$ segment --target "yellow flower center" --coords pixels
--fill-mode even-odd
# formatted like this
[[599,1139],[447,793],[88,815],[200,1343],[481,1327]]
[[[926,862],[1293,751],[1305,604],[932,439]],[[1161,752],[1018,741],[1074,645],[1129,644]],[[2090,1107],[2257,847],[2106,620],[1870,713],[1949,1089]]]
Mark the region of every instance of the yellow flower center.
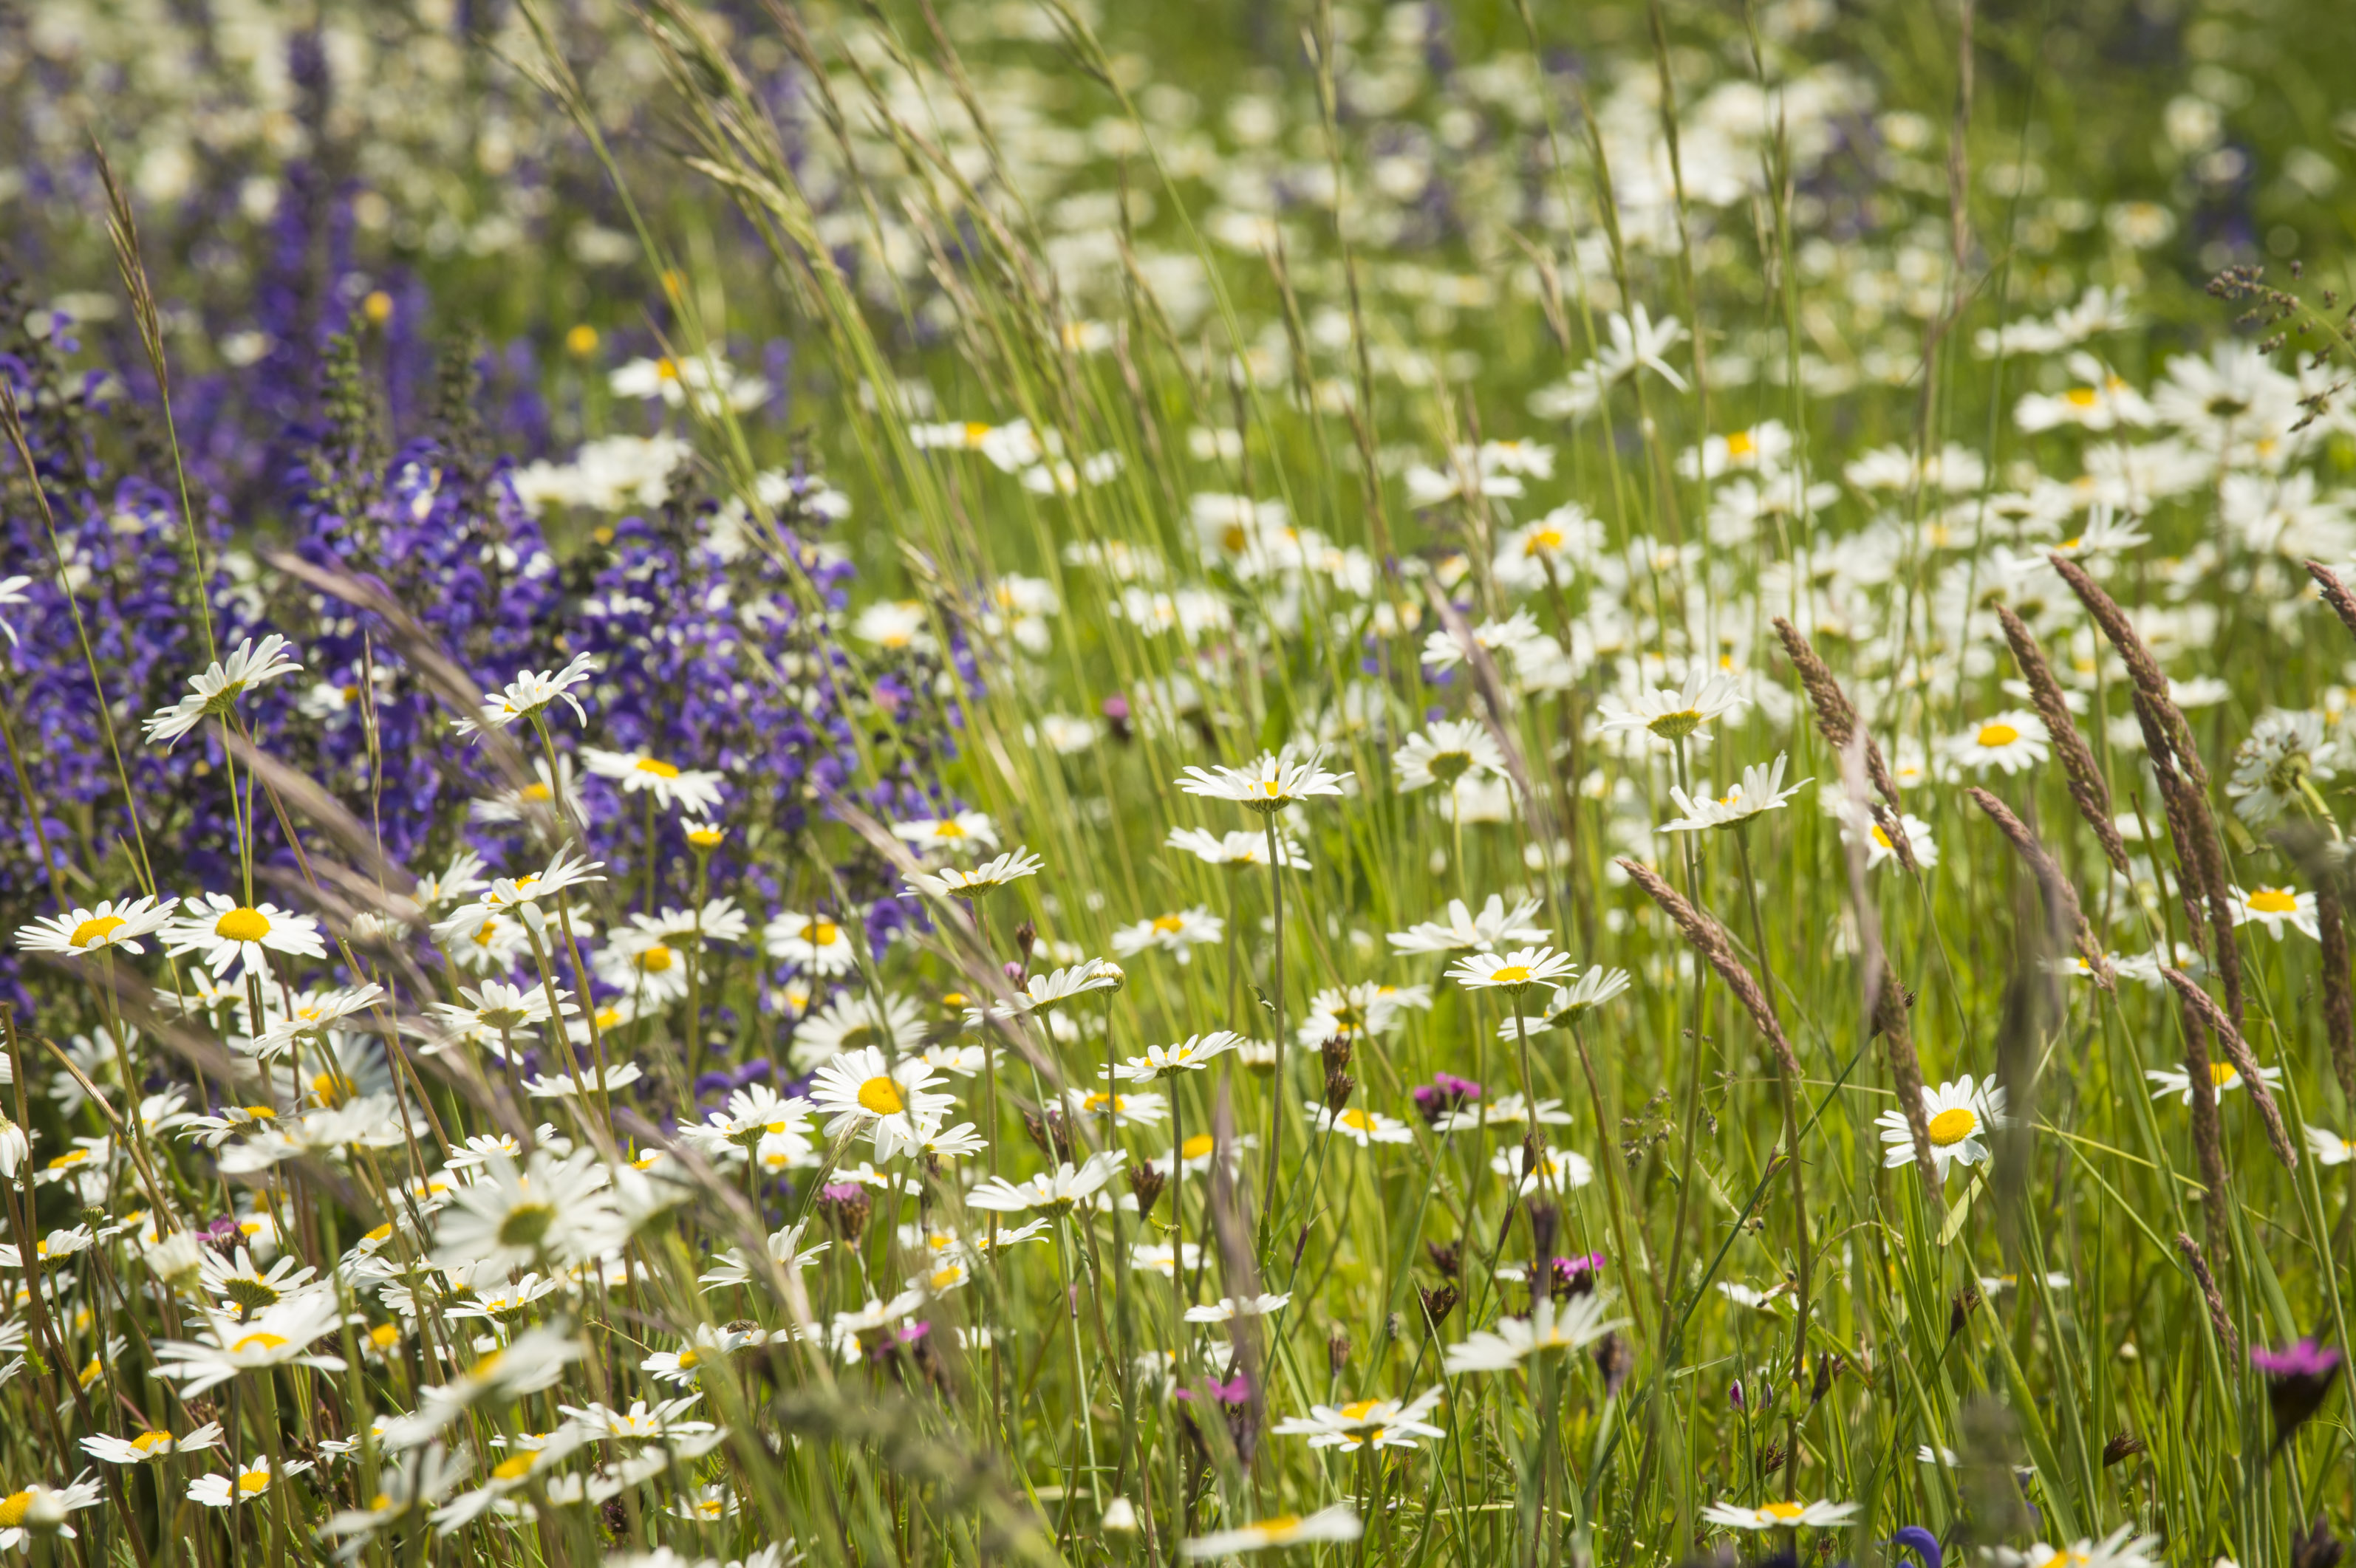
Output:
[[2083,386],[2071,388],[2064,395],[2067,402],[2079,409],[2089,409],[2094,406],[2098,398],[2097,389]]
[[105,939],[126,923],[122,918],[105,914],[83,921],[75,927],[69,939],[70,945],[79,948],[86,948]]
[[1928,1137],[1933,1144],[1943,1147],[1954,1145],[1971,1136],[1977,1128],[1976,1114],[1968,1107],[1953,1107],[1930,1119],[1928,1125]]
[[833,944],[840,939],[840,929],[835,923],[821,919],[812,921],[805,926],[804,940],[812,947],[826,947]]
[[69,1168],[90,1159],[91,1151],[85,1148],[78,1148],[49,1160],[47,1168],[53,1170]]
[[1738,431],[1730,434],[1726,439],[1727,453],[1730,457],[1741,457],[1749,455],[1757,449],[1755,440],[1748,431]]
[[391,1238],[392,1227],[390,1222],[380,1224],[366,1233],[363,1240],[373,1244],[380,1244]]
[[691,829],[686,836],[691,846],[700,848],[708,849],[717,846],[724,839],[724,831],[715,828]]
[[1206,1157],[1214,1150],[1215,1139],[1211,1134],[1198,1134],[1185,1139],[1181,1147],[1182,1157],[1191,1160]]
[[2264,914],[2288,914],[2297,912],[2297,903],[2296,894],[2286,890],[2260,888],[2248,895],[2247,905],[2253,912]]
[[1890,849],[1894,848],[1885,830],[1877,822],[1870,829],[1872,838],[1877,845],[1885,849]]
[[645,951],[637,959],[638,966],[643,973],[660,973],[668,971],[673,965],[674,958],[673,951],[666,944],[657,944]]
[[659,381],[676,381],[679,378],[679,370],[677,365],[667,357],[658,360],[655,368]]
[[1759,1511],[1781,1521],[1797,1520],[1805,1511],[1804,1505],[1788,1500],[1763,1505]]
[[271,921],[258,910],[248,907],[239,907],[225,913],[217,921],[215,930],[217,936],[228,941],[241,943],[259,942],[267,937],[272,929]]
[[699,1353],[692,1348],[681,1349],[677,1358],[677,1368],[682,1371],[691,1370],[699,1364],[701,1360]]
[[1559,529],[1543,527],[1533,530],[1524,546],[1526,557],[1553,553],[1559,550],[1565,542],[1564,536]]
[[230,1346],[230,1354],[241,1354],[251,1350],[274,1350],[284,1347],[288,1342],[284,1337],[264,1331],[258,1331],[241,1338]]
[[265,1490],[270,1484],[272,1477],[268,1470],[254,1470],[241,1474],[238,1482],[239,1490],[247,1495],[256,1495]]
[[35,1495],[34,1489],[29,1488],[8,1495],[5,1499],[0,1499],[0,1528],[13,1529],[21,1527]]
[[394,1324],[387,1323],[371,1328],[369,1337],[371,1342],[380,1350],[391,1349],[400,1340],[400,1331]]
[[2012,725],[2001,722],[1991,722],[1982,727],[1977,733],[1976,741],[1982,748],[1995,749],[2011,745],[2020,739],[2020,731]]
[[519,797],[524,801],[543,802],[552,799],[552,792],[547,784],[536,781],[524,786],[519,793]]
[[174,1440],[168,1432],[159,1431],[146,1431],[130,1440],[130,1445],[144,1456],[170,1448]]
[[509,1457],[493,1467],[492,1474],[498,1480],[513,1480],[528,1475],[538,1461],[538,1451],[530,1451]]
[[1341,1113],[1336,1118],[1336,1125],[1352,1130],[1368,1132],[1375,1130],[1375,1123],[1367,1113],[1355,1108],[1351,1108]]
[[962,1267],[953,1264],[935,1272],[930,1277],[930,1285],[937,1290],[945,1289],[959,1282],[963,1276]]
[[566,350],[577,357],[583,357],[595,351],[599,339],[599,335],[594,327],[586,324],[579,324],[569,329],[565,338]]
[[1490,979],[1494,985],[1513,985],[1527,983],[1531,977],[1531,971],[1526,965],[1506,965],[1492,972]]
[[2215,1061],[2211,1063],[2209,1072],[2214,1087],[2222,1089],[2235,1080],[2238,1073],[2238,1068],[2229,1061]]
[[867,1080],[858,1088],[857,1100],[861,1106],[879,1116],[900,1114],[905,1107],[896,1082],[887,1075],[879,1075]]
[[1378,1399],[1364,1399],[1346,1403],[1339,1407],[1338,1413],[1350,1422],[1361,1422],[1383,1403]]
[[349,1078],[335,1072],[324,1072],[314,1076],[311,1084],[313,1091],[324,1103],[339,1104],[355,1093],[357,1084]]
[[1157,933],[1174,934],[1183,929],[1184,923],[1183,917],[1175,914],[1165,914],[1152,919],[1151,923],[1151,927]]
[[276,1113],[273,1106],[257,1104],[240,1108],[244,1115],[256,1121],[274,1120]]
[[1089,1114],[1100,1112],[1109,1107],[1117,1115],[1125,1111],[1125,1098],[1113,1093],[1100,1091],[1088,1093],[1081,1104],[1083,1111]]
[[381,1512],[391,1507],[391,1499],[389,1494],[379,1492],[374,1495],[369,1506],[371,1511]]
[[1301,1521],[1300,1516],[1288,1514],[1275,1517],[1260,1522],[1254,1527],[1267,1541],[1278,1541],[1295,1532]]
[[666,780],[679,778],[681,770],[674,764],[651,757],[641,757],[635,763],[635,771]]

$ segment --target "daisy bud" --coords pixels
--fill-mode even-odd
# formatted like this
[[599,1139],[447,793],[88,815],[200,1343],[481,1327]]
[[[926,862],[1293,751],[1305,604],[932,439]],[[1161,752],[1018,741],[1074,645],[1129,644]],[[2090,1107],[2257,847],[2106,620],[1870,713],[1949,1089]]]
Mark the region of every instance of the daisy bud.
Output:
[[1346,1334],[1337,1329],[1330,1336],[1327,1348],[1328,1353],[1329,1375],[1338,1378],[1350,1362],[1351,1342]]
[[1033,1143],[1053,1159],[1062,1163],[1070,1163],[1073,1158],[1073,1142],[1070,1130],[1064,1114],[1051,1106],[1036,1115],[1024,1112],[1023,1118],[1027,1132]]
[[2276,1430],[2276,1447],[2278,1451],[2319,1408],[2339,1377],[2344,1358],[2339,1349],[2321,1347],[2310,1337],[2277,1351],[2254,1346],[2249,1353],[2252,1363],[2266,1378],[2268,1401]]
[[29,1138],[25,1129],[4,1115],[0,1115],[0,1177],[14,1181],[30,1152]]
[[1031,959],[1037,941],[1036,926],[1033,922],[1026,920],[1016,928],[1013,937],[1026,968]]
[[1462,1249],[1460,1244],[1442,1245],[1432,1243],[1426,1243],[1427,1253],[1433,1265],[1442,1275],[1452,1278],[1461,1275]]
[[2137,1454],[2144,1452],[2147,1446],[2145,1441],[2130,1434],[2123,1432],[2111,1437],[2104,1445],[2102,1451],[2102,1461],[2104,1467],[2109,1468]]
[[1427,1321],[1435,1330],[1447,1318],[1460,1298],[1460,1293],[1454,1284],[1444,1283],[1430,1290],[1418,1287]]
[[1325,1104],[1328,1111],[1338,1115],[1347,1105],[1355,1088],[1355,1081],[1348,1073],[1338,1071],[1330,1071],[1327,1075],[1325,1084]]
[[1321,1048],[1321,1057],[1329,1074],[1347,1067],[1352,1058],[1353,1045],[1351,1038],[1345,1033],[1338,1033],[1325,1040]]
[[1150,1215],[1162,1192],[1167,1179],[1159,1168],[1149,1164],[1141,1164],[1129,1168],[1128,1179],[1137,1201],[1141,1216]]

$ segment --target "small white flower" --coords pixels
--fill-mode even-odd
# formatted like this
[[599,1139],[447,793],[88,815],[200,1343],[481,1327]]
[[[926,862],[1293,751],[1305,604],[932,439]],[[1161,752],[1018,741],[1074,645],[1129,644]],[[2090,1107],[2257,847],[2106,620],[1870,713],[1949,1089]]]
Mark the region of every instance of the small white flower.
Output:
[[1449,977],[1470,988],[1500,988],[1517,993],[1535,986],[1569,976],[1576,968],[1568,956],[1549,947],[1525,947],[1503,955],[1493,953],[1476,953],[1459,961],[1449,972]]
[[1702,1517],[1708,1521],[1727,1528],[1753,1531],[1803,1528],[1830,1528],[1847,1523],[1858,1510],[1860,1505],[1853,1501],[1837,1503],[1821,1499],[1805,1502],[1788,1500],[1773,1502],[1754,1508],[1722,1502],[1704,1509]]
[[226,716],[235,710],[241,693],[304,667],[286,653],[291,645],[284,636],[272,633],[256,644],[252,638],[244,639],[225,662],[218,660],[188,682],[190,692],[171,706],[158,709],[142,725],[148,741],[171,742],[191,731],[207,718]]
[[1315,749],[1297,761],[1290,749],[1265,754],[1240,767],[1185,768],[1178,785],[1186,794],[1235,802],[1260,814],[1269,814],[1297,801],[1312,797],[1340,795],[1348,774],[1333,773],[1322,767],[1322,753]]
[[145,951],[138,939],[159,930],[171,919],[172,905],[145,895],[137,899],[103,901],[93,908],[74,908],[63,913],[38,919],[17,929],[16,941],[20,951],[77,955],[117,950],[138,955]]
[[1605,732],[1642,730],[1665,741],[1678,741],[1692,736],[1711,722],[1739,710],[1747,700],[1731,676],[1697,664],[1690,670],[1679,689],[1659,688],[1640,694],[1627,703],[1604,699],[1601,730]]
[[1505,754],[1484,726],[1475,720],[1443,720],[1412,736],[1393,753],[1392,762],[1398,774],[1398,788],[1411,792],[1434,785],[1449,789],[1466,777],[1494,776],[1505,772]]
[[2236,886],[2231,888],[2233,921],[2237,927],[2254,921],[2263,923],[2273,939],[2281,940],[2286,922],[2310,939],[2319,940],[2316,894],[2286,887],[2261,886],[2246,891]]
[[2016,709],[1997,713],[1944,741],[1942,749],[1953,763],[1981,775],[1995,767],[2008,775],[2044,763],[2049,755],[2051,735],[2042,720],[2035,713]]
[[[1946,1179],[1952,1164],[1976,1165],[1990,1157],[1985,1136],[1991,1126],[2004,1124],[2006,1091],[1992,1081],[1976,1087],[1972,1074],[1959,1080],[1923,1089],[1922,1099],[1933,1156],[1941,1180]],[[1894,1109],[1881,1113],[1876,1119],[1885,1148],[1885,1167],[1901,1167],[1915,1158],[1912,1132],[1903,1112]]]
[[1351,1506],[1338,1502],[1308,1516],[1280,1516],[1182,1541],[1178,1549],[1181,1556],[1190,1559],[1215,1558],[1237,1553],[1302,1543],[1355,1541],[1362,1534],[1362,1526]]

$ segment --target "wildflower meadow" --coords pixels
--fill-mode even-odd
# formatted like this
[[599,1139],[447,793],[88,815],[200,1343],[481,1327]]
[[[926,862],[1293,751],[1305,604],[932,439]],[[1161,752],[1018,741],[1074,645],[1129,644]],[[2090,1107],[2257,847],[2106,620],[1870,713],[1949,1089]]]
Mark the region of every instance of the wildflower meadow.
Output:
[[2332,0],[40,0],[0,9],[0,1537],[37,1568],[744,1568],[999,1563],[2335,1568],[2356,1525],[2356,1421],[2346,1369],[2356,1229],[2356,9]]

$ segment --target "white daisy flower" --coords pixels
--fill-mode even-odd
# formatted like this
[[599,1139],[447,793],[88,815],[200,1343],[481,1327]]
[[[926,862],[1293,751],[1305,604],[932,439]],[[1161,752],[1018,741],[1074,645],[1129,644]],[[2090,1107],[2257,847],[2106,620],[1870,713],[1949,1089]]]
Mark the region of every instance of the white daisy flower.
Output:
[[1290,747],[1281,752],[1265,753],[1240,767],[1185,768],[1178,784],[1185,794],[1235,802],[1262,815],[1271,814],[1295,802],[1317,796],[1339,796],[1350,774],[1332,773],[1322,766],[1322,751],[1313,748],[1305,757],[1296,760]]
[[1017,1212],[1034,1210],[1046,1214],[1062,1214],[1098,1192],[1125,1158],[1124,1151],[1113,1150],[1092,1155],[1078,1167],[1066,1161],[1054,1171],[1042,1173],[1018,1184],[1001,1178],[989,1178],[968,1193],[967,1206],[992,1212]]
[[1502,750],[1484,726],[1475,720],[1444,720],[1411,736],[1391,754],[1398,789],[1407,793],[1432,786],[1451,788],[1467,776],[1494,776],[1505,773],[1506,763]]
[[1128,1059],[1114,1069],[1098,1069],[1099,1078],[1116,1078],[1127,1083],[1144,1083],[1186,1072],[1205,1070],[1213,1060],[1242,1044],[1242,1037],[1230,1030],[1220,1030],[1192,1036],[1179,1044],[1150,1046],[1144,1055]]
[[1610,1296],[1601,1290],[1573,1296],[1559,1305],[1550,1296],[1540,1298],[1531,1318],[1501,1317],[1494,1331],[1479,1331],[1446,1349],[1445,1371],[1450,1374],[1511,1370],[1533,1354],[1577,1351],[1602,1339],[1607,1333],[1626,1324],[1627,1318],[1604,1318]]
[[1215,1303],[1191,1307],[1183,1314],[1184,1320],[1191,1323],[1206,1324],[1225,1323],[1238,1317],[1266,1316],[1280,1310],[1290,1303],[1290,1294],[1264,1293],[1258,1296],[1240,1298],[1222,1296]]
[[1350,1106],[1336,1113],[1319,1101],[1303,1101],[1312,1119],[1312,1131],[1339,1135],[1349,1138],[1364,1149],[1374,1143],[1411,1144],[1414,1136],[1407,1124],[1378,1113]]
[[266,976],[269,973],[268,953],[318,958],[327,956],[316,919],[281,910],[267,901],[255,906],[241,906],[225,894],[210,893],[181,901],[186,916],[161,928],[166,950],[172,955],[197,953],[218,977],[228,979],[234,972]]
[[1574,1151],[1550,1147],[1543,1151],[1537,1167],[1524,1174],[1524,1151],[1517,1147],[1498,1151],[1490,1160],[1491,1170],[1517,1183],[1516,1192],[1524,1197],[1541,1190],[1558,1194],[1590,1184],[1593,1179],[1593,1166],[1582,1156]]
[[1504,988],[1516,993],[1570,976],[1576,968],[1568,956],[1546,946],[1520,948],[1504,956],[1494,953],[1476,953],[1461,960],[1448,971],[1448,977],[1469,988]]
[[866,1047],[841,1053],[822,1065],[812,1083],[809,1098],[819,1112],[832,1117],[824,1129],[830,1137],[852,1130],[867,1131],[872,1138],[876,1160],[883,1161],[922,1145],[918,1123],[932,1123],[956,1104],[954,1095],[926,1090],[936,1078],[933,1067],[918,1059],[904,1059],[894,1064],[877,1048]]
[[2310,1151],[2319,1163],[2327,1167],[2347,1164],[2356,1160],[2356,1142],[2344,1138],[2335,1132],[2308,1124],[2304,1131]]
[[912,871],[902,891],[908,894],[923,893],[937,898],[958,897],[973,899],[1039,872],[1044,862],[1023,848],[990,859],[968,869],[949,866],[934,872]]
[[1179,1555],[1190,1559],[1214,1558],[1277,1547],[1305,1543],[1355,1541],[1362,1533],[1362,1525],[1349,1504],[1336,1503],[1307,1516],[1285,1515],[1180,1541]]
[[943,817],[913,818],[892,824],[891,833],[923,852],[954,852],[969,855],[980,848],[998,849],[1000,843],[995,824],[988,814],[968,811]]
[[315,1289],[287,1297],[241,1322],[218,1313],[209,1313],[200,1339],[193,1341],[164,1340],[156,1343],[156,1374],[178,1381],[182,1399],[190,1399],[246,1371],[273,1368],[291,1363],[330,1371],[344,1371],[347,1363],[334,1354],[310,1352],[310,1345],[339,1326],[340,1315],[333,1291]]
[[70,1514],[95,1506],[104,1499],[104,1487],[96,1480],[80,1479],[62,1488],[36,1484],[0,1499],[0,1552],[26,1548],[35,1539],[50,1536],[75,1539],[77,1533],[69,1521]]
[[2264,924],[2272,939],[2281,940],[2286,922],[2310,939],[2319,940],[2316,894],[2286,887],[2261,886],[2245,891],[2234,885],[2229,889],[2233,901],[2233,919],[2237,927],[2254,921]]
[[562,1157],[541,1147],[520,1165],[504,1151],[487,1156],[476,1180],[455,1191],[437,1220],[434,1260],[444,1267],[480,1265],[495,1270],[520,1268],[541,1261],[562,1266],[600,1257],[626,1240],[629,1228],[607,1187],[608,1169],[594,1150],[580,1149]]
[[177,1438],[166,1430],[147,1430],[129,1438],[107,1435],[86,1435],[80,1442],[84,1452],[105,1462],[121,1465],[140,1464],[172,1454],[198,1452],[218,1445],[224,1435],[219,1423],[207,1423]]
[[[480,724],[485,727],[504,729],[519,720],[537,717],[560,699],[571,707],[580,723],[586,726],[586,713],[572,689],[586,681],[600,667],[593,656],[585,653],[574,656],[560,671],[521,671],[504,688],[486,699]],[[454,726],[460,733],[470,733],[478,727],[476,720],[460,719]]]
[[134,899],[103,901],[93,908],[75,908],[57,915],[40,918],[16,930],[16,944],[21,951],[75,955],[120,950],[133,955],[145,952],[138,939],[160,930],[171,918],[173,905],[145,896]]
[[1222,942],[1226,928],[1223,918],[1198,905],[1184,911],[1162,914],[1117,929],[1112,935],[1112,950],[1121,957],[1130,957],[1152,948],[1167,953],[1182,965],[1190,961],[1192,946]]
[[1779,809],[1814,779],[1803,779],[1785,788],[1781,783],[1788,758],[1780,752],[1772,764],[1746,766],[1741,782],[1731,787],[1725,796],[1711,796],[1706,784],[1698,785],[1691,796],[1674,784],[1669,792],[1684,816],[1662,824],[1657,832],[1696,831],[1740,826],[1764,812]]
[[143,731],[149,742],[171,742],[191,731],[207,718],[225,717],[235,709],[242,693],[304,667],[287,654],[291,645],[284,636],[272,633],[256,644],[252,638],[244,639],[225,662],[217,660],[188,682],[190,691],[169,707],[158,709],[143,724]]
[[1953,763],[1979,775],[1997,768],[2008,775],[2045,763],[2050,752],[2051,735],[2041,718],[2031,711],[2014,709],[1997,713],[1942,742],[1942,750]]
[[1606,698],[1601,704],[1603,717],[1599,728],[1605,733],[1643,730],[1663,740],[1678,741],[1693,735],[1711,722],[1738,711],[1748,700],[1732,677],[1698,664],[1690,670],[1679,689],[1658,688],[1640,694],[1627,703]]
[[1542,943],[1549,933],[1545,928],[1528,923],[1541,907],[1538,899],[1522,899],[1508,909],[1501,895],[1491,894],[1478,915],[1472,912],[1462,900],[1451,900],[1442,921],[1419,923],[1405,931],[1387,933],[1387,941],[1394,949],[1406,954],[1447,953],[1466,950],[1487,952],[1513,944]]
[[1445,1436],[1445,1432],[1423,1420],[1439,1403],[1444,1390],[1435,1385],[1409,1401],[1362,1399],[1337,1405],[1312,1405],[1307,1415],[1289,1418],[1271,1426],[1274,1435],[1306,1435],[1310,1448],[1337,1446],[1348,1453],[1365,1446],[1414,1448],[1419,1438]]
[[[1185,851],[1209,865],[1265,867],[1269,861],[1268,843],[1264,833],[1234,829],[1222,834],[1204,829],[1173,827],[1164,842],[1166,847]],[[1281,832],[1277,834],[1276,857],[1281,869],[1304,870],[1312,868],[1301,845]]]
[[[1922,1091],[1931,1149],[1940,1179],[1946,1179],[1952,1164],[1977,1165],[1990,1157],[1985,1137],[1990,1128],[2004,1123],[2006,1091],[1991,1080],[1976,1086],[1971,1074]],[[1885,1167],[1897,1168],[1915,1158],[1912,1130],[1902,1111],[1894,1109],[1881,1113],[1876,1119],[1885,1148]]]
[[848,973],[855,966],[856,955],[848,931],[836,921],[825,915],[781,912],[764,927],[764,947],[768,955],[807,973],[823,976]]
[[650,793],[657,804],[666,808],[681,808],[703,816],[719,806],[723,776],[717,773],[687,769],[646,752],[622,752],[590,747],[583,749],[583,760],[590,773],[614,781],[624,794]]
[[1773,1502],[1753,1508],[1723,1502],[1704,1509],[1702,1517],[1708,1521],[1726,1528],[1754,1531],[1804,1528],[1832,1528],[1847,1523],[1858,1512],[1860,1505],[1853,1501],[1838,1502],[1819,1499],[1804,1502],[1791,1500]]
[[[2173,1094],[2189,1106],[2193,1099],[2190,1073],[2182,1067],[2159,1070],[2146,1070],[2144,1075],[2155,1085],[2152,1097],[2157,1100]],[[2244,1086],[2245,1080],[2239,1069],[2231,1060],[2221,1055],[2211,1061],[2210,1070],[2213,1090],[2218,1096]],[[2261,1066],[2260,1077],[2270,1089],[2280,1088],[2283,1077],[2282,1069],[2275,1066]]]

